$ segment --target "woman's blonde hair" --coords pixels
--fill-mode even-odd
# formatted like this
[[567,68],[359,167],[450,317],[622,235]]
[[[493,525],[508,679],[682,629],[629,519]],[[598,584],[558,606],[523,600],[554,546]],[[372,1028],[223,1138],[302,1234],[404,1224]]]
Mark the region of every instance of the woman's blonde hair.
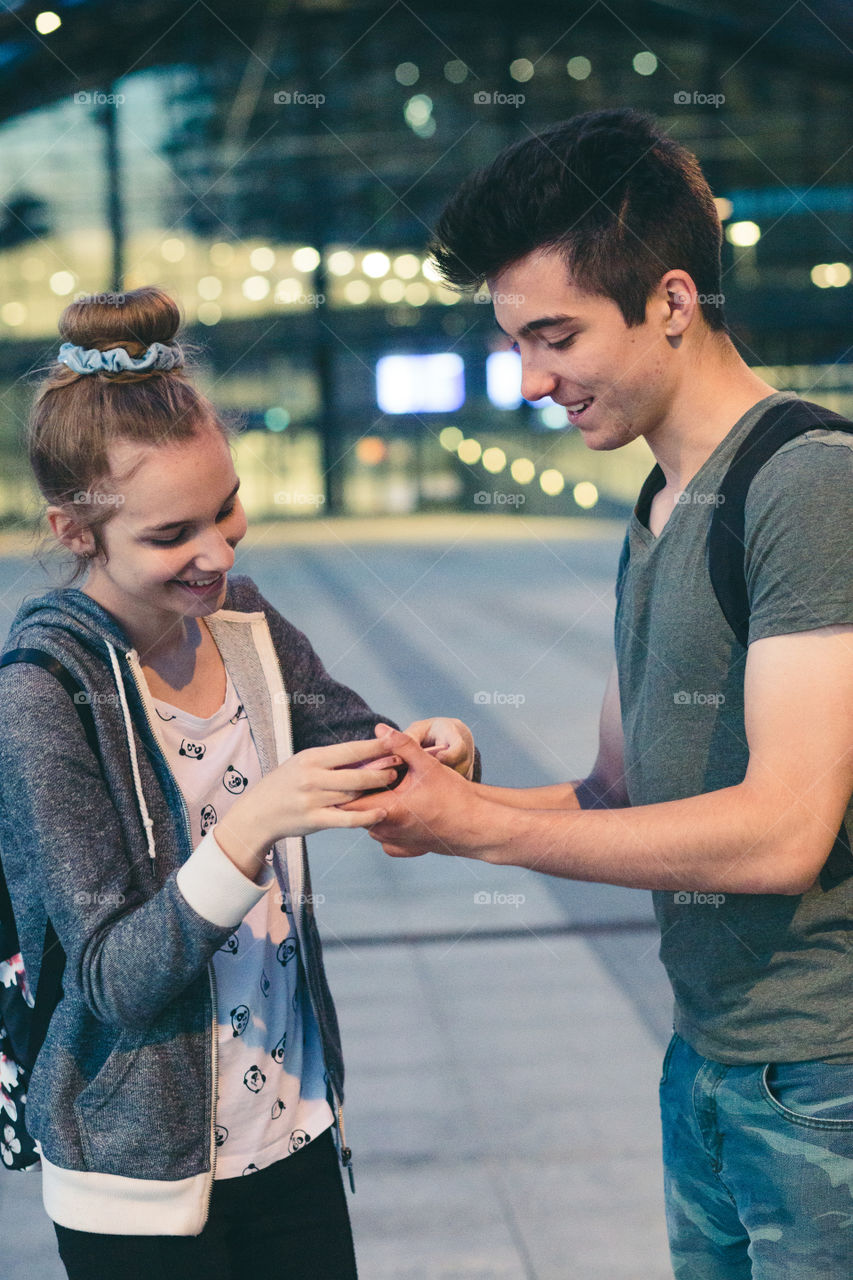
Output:
[[[189,440],[202,430],[216,429],[229,442],[237,430],[221,419],[210,401],[191,384],[183,365],[167,370],[76,373],[64,363],[55,363],[39,388],[30,416],[27,433],[28,456],[40,492],[47,504],[66,508],[80,527],[92,531],[96,554],[107,558],[101,530],[118,508],[107,496],[115,483],[109,468],[109,447],[119,440],[145,445],[162,445]],[[59,332],[64,341],[85,349],[125,348],[132,357],[140,357],[153,342],[173,345],[181,323],[179,306],[167,292],[153,285],[123,293],[73,301],[60,316]],[[73,571],[65,586],[71,586],[85,570],[91,557],[75,554]]]

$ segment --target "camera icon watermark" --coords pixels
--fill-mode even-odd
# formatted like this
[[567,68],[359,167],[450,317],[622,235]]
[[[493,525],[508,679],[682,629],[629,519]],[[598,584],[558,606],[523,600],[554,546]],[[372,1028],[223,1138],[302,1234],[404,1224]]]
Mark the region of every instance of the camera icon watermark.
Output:
[[717,492],[704,493],[700,492],[693,493],[683,492],[678,495],[676,501],[678,505],[707,505],[720,506],[725,503],[725,495]]
[[522,305],[526,300],[526,295],[511,293],[505,293],[497,292],[493,294],[487,291],[477,292],[473,297],[472,301],[476,304],[486,304],[493,303],[499,305]]
[[98,106],[111,105],[123,105],[126,100],[126,96],[122,94],[109,94],[99,91],[76,91],[73,96],[74,105],[94,105]]
[[725,95],[721,93],[715,94],[708,94],[695,91],[676,91],[673,96],[673,101],[676,106],[701,105],[709,105],[719,109],[725,102]]
[[477,491],[473,496],[474,505],[483,506],[491,505],[498,506],[519,507],[525,504],[526,496],[521,493],[506,493],[495,491]]
[[474,904],[479,905],[505,905],[514,906],[516,909],[526,901],[526,896],[522,894],[511,894],[499,892],[478,891],[473,894]]
[[274,496],[275,505],[308,507],[309,506],[320,507],[326,502],[325,495],[318,493],[307,493],[299,491],[277,491]]
[[299,894],[294,897],[289,890],[283,893],[279,891],[274,896],[274,901],[284,912],[291,913],[294,901],[299,905],[322,906],[326,901],[326,896],[321,893]]
[[114,891],[101,891],[93,893],[83,890],[77,890],[74,895],[74,900],[77,905],[83,905],[87,906],[94,905],[120,906],[124,904],[126,899],[121,893]]
[[73,700],[76,705],[106,705],[111,706],[118,705],[120,701],[119,693],[111,692],[100,692],[96,691],[90,692],[79,690],[73,694]]
[[76,302],[82,302],[88,304],[94,304],[118,306],[124,305],[126,301],[126,295],[122,293],[101,293],[93,294],[82,292],[77,292],[72,299]]
[[676,705],[712,706],[717,707],[722,706],[726,701],[724,693],[719,692],[703,692],[695,690],[691,692],[680,690],[673,695],[673,700]]
[[300,91],[282,91],[274,91],[273,99],[274,105],[301,105],[317,107],[322,106],[326,101],[325,95],[320,93],[307,93]]
[[473,93],[473,101],[475,105],[508,105],[517,108],[524,104],[526,98],[524,94],[508,94],[498,91],[489,91],[481,90]]
[[526,701],[525,695],[518,693],[506,693],[498,691],[478,691],[473,696],[474,705],[508,705],[517,707],[523,705]]
[[681,891],[675,891],[673,897],[674,905],[710,905],[718,909],[726,900],[725,894]]
[[286,703],[292,706],[307,706],[314,707],[323,706],[327,697],[323,694],[297,690],[292,692],[288,691],[274,693],[273,701],[278,704]]
[[125,501],[125,496],[121,494],[98,491],[77,491],[73,496],[72,500],[74,504],[85,505],[105,505],[122,506]]

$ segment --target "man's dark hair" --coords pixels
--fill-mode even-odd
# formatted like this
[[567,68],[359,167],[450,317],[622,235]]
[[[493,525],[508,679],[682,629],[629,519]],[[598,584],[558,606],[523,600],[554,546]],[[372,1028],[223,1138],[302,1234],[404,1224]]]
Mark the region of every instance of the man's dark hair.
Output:
[[467,179],[441,214],[430,249],[442,277],[457,287],[477,287],[538,247],[560,251],[576,284],[586,292],[611,298],[619,306],[627,326],[641,325],[645,318],[647,301],[665,272],[678,267],[688,272],[695,283],[706,323],[713,330],[725,330],[720,287],[721,225],[711,192],[694,154],[663,134],[652,117],[629,109],[609,109],[582,114],[504,149],[490,164]]

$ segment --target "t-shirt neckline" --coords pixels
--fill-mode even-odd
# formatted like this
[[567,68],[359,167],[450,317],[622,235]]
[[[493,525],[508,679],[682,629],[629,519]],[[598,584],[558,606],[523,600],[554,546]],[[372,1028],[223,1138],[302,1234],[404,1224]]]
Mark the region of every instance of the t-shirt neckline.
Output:
[[155,706],[170,713],[170,717],[197,728],[216,728],[220,718],[231,718],[224,715],[229,710],[232,701],[236,696],[230,673],[226,666],[226,689],[224,699],[219,708],[208,717],[199,717],[162,699],[152,696]]
[[[678,508],[688,504],[678,502],[658,535],[654,535],[649,527],[648,522],[652,500],[665,485],[665,475],[657,462],[643,485],[631,515],[631,525],[650,546],[656,545],[669,530],[678,514]],[[736,438],[745,421],[759,410],[758,417],[762,415],[778,397],[790,397],[796,393],[777,391],[756,402],[738,419],[705,460],[682,491],[682,495],[690,493],[706,471],[712,466],[720,453]]]

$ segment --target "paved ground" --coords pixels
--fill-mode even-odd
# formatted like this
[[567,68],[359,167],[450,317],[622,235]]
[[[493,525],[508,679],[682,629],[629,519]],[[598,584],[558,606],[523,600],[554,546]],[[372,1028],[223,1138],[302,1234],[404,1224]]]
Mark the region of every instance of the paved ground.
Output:
[[[648,895],[440,858],[392,861],[364,834],[334,833],[310,841],[317,907],[341,1021],[348,1068],[347,1136],[355,1154],[357,1193],[350,1201],[363,1280],[667,1280],[668,1267],[660,1186],[656,1085],[670,1020],[669,992],[658,961]],[[250,531],[239,564],[284,613],[307,631],[330,670],[399,723],[436,711],[460,716],[473,726],[489,781],[525,786],[583,775],[594,756],[599,701],[612,656],[612,587],[619,545],[613,526],[517,520],[508,525],[476,518],[384,528],[387,541],[376,541],[363,526],[326,525],[288,537],[277,530]],[[2,1280],[62,1280],[50,1228],[41,1210],[38,1177],[0,1176]],[[10,547],[0,569],[1,634],[24,594],[42,590],[44,580]]]

